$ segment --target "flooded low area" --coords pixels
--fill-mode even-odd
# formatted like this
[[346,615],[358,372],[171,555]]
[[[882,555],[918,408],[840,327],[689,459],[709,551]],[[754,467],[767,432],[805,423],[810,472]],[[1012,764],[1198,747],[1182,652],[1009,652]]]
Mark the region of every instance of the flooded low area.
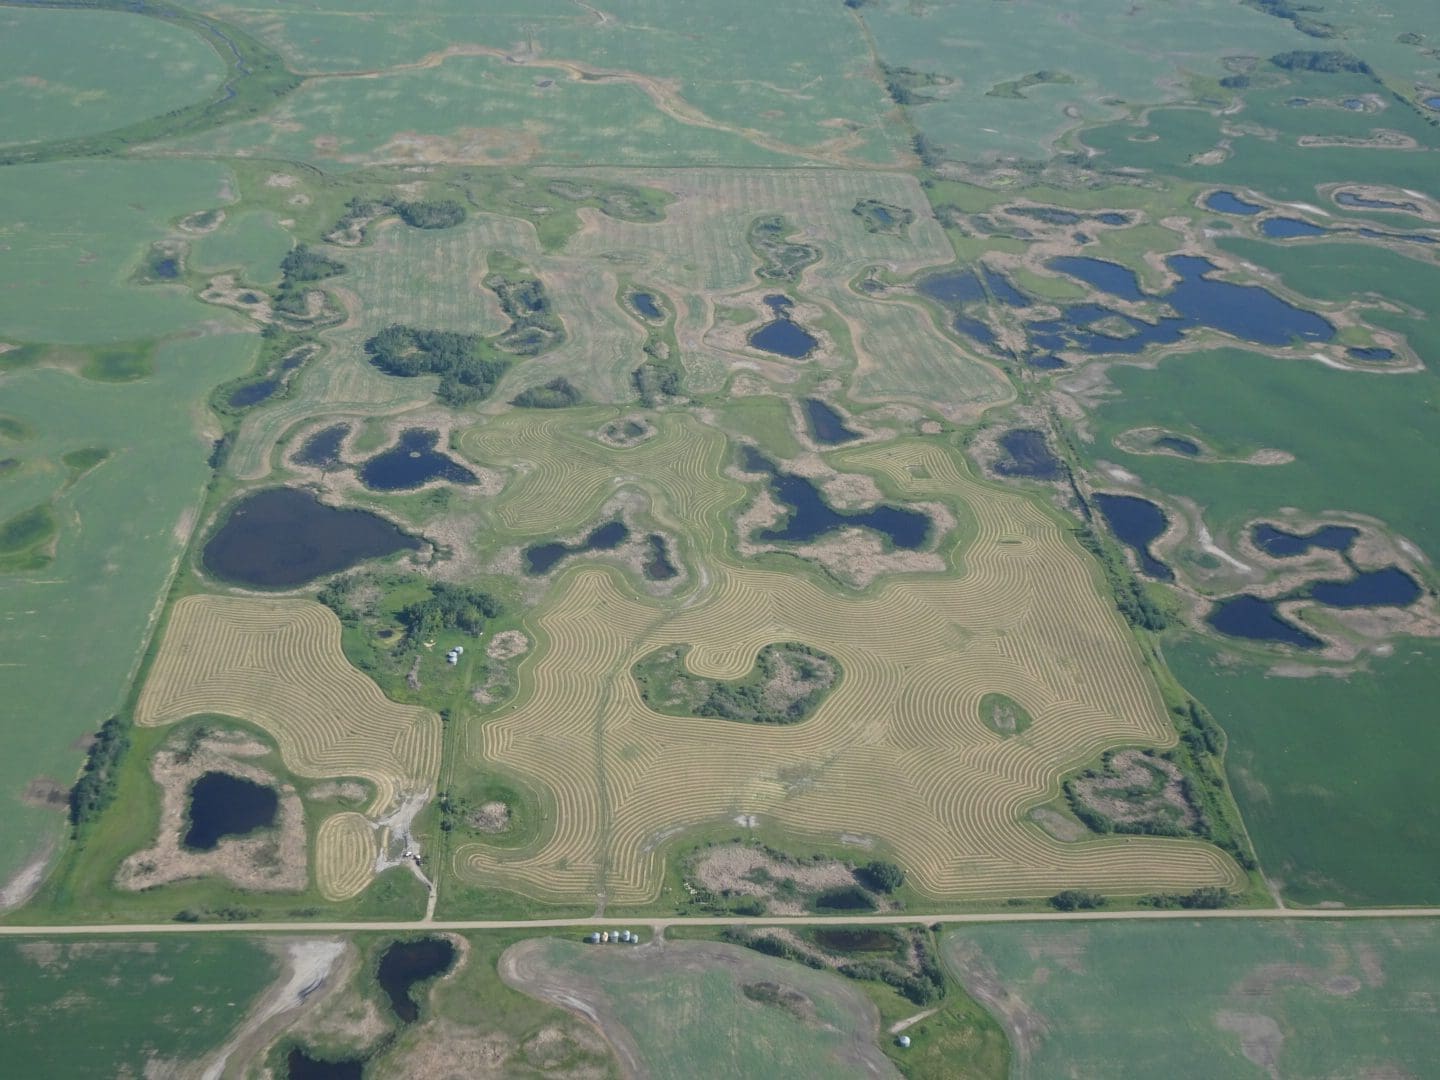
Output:
[[308,437],[299,451],[294,454],[291,461],[303,466],[319,468],[329,468],[340,464],[340,450],[351,429],[349,424],[341,423],[323,429]]
[[812,437],[818,442],[828,445],[835,445],[855,440],[860,437],[858,433],[847,427],[841,414],[827,403],[817,398],[805,398],[802,404]]
[[199,777],[190,789],[189,827],[183,839],[184,847],[205,851],[212,850],[226,837],[240,836],[275,825],[278,808],[278,795],[275,788],[224,772],[209,772]]
[[1046,480],[1060,479],[1064,474],[1061,463],[1051,450],[1044,433],[1037,429],[1021,428],[1008,431],[1001,435],[998,442],[1006,456],[995,463],[994,471],[1001,475]]
[[230,394],[226,400],[228,405],[232,408],[247,408],[260,403],[271,397],[284,383],[278,378],[273,378],[239,387]]
[[230,582],[260,588],[291,588],[351,567],[365,560],[420,548],[421,542],[384,518],[364,510],[334,508],[321,503],[311,491],[282,487],[262,490],[241,498],[206,544],[201,558],[206,571]]
[[1392,361],[1396,356],[1393,350],[1381,347],[1351,347],[1346,349],[1347,358],[1355,361],[1369,363],[1380,363]]
[[360,470],[361,482],[371,489],[389,491],[415,488],[437,479],[459,484],[472,483],[477,479],[476,474],[447,455],[434,450],[439,438],[437,431],[420,428],[404,430],[395,446],[367,460]]
[[589,551],[613,550],[623,544],[629,537],[629,531],[623,522],[613,521],[593,529],[580,543],[570,544],[559,541],[553,541],[527,547],[523,553],[527,574],[538,575],[546,573],[568,555]]
[[1321,527],[1307,534],[1298,534],[1286,531],[1269,523],[1262,522],[1252,526],[1251,537],[1254,544],[1264,552],[1275,557],[1294,557],[1304,554],[1313,548],[1320,548],[1337,552],[1346,552],[1359,534],[1359,529],[1350,526],[1330,525]]
[[1207,618],[1207,622],[1220,633],[1250,640],[1276,642],[1304,649],[1316,649],[1324,645],[1322,641],[1280,616],[1276,610],[1274,603],[1248,594],[1243,594],[1220,602]]
[[867,528],[881,533],[897,548],[912,550],[922,547],[929,534],[931,522],[927,514],[895,506],[883,505],[862,511],[839,512],[825,502],[819,490],[809,479],[781,471],[761,453],[748,445],[742,449],[746,471],[769,474],[772,495],[789,509],[788,519],[780,526],[760,531],[757,538],[767,542],[808,543],[830,532],[849,527]]
[[1174,581],[1174,574],[1170,567],[1154,557],[1149,545],[1166,531],[1168,520],[1163,510],[1153,502],[1136,496],[1096,493],[1093,498],[1113,533],[1136,553],[1143,572],[1150,577],[1163,581]]
[[1330,341],[1336,329],[1320,315],[1295,307],[1262,287],[1236,284],[1209,277],[1217,268],[1203,256],[1171,256],[1166,263],[1181,279],[1168,294],[1150,296],[1140,291],[1137,278],[1128,268],[1101,260],[1070,256],[1052,258],[1046,266],[1077,277],[1098,289],[1128,299],[1150,299],[1167,303],[1177,314],[1163,317],[1152,323],[1090,302],[1067,307],[1060,318],[1033,322],[1028,327],[1033,346],[1052,352],[1073,348],[1096,354],[1136,354],[1151,346],[1179,342],[1186,330],[1202,326],[1219,330],[1251,343],[1278,346],[1290,345],[1295,339]]
[[933,275],[921,280],[917,287],[922,294],[945,306],[956,306],[974,302],[984,302],[987,298],[984,287],[974,271],[966,269]]
[[420,1008],[411,991],[418,984],[443,974],[449,970],[455,959],[455,947],[450,940],[438,937],[394,942],[381,955],[377,970],[377,979],[395,1014],[404,1023],[413,1023],[419,1016]]
[[1032,355],[1025,360],[1027,366],[1037,370],[1056,370],[1068,367],[1067,363],[1061,358],[1052,354]]
[[1334,195],[1335,202],[1343,207],[1365,209],[1388,210],[1412,214],[1420,214],[1420,209],[1414,202],[1397,202],[1367,197],[1348,191],[1341,191]]
[[758,349],[791,359],[804,359],[818,344],[818,340],[801,326],[786,316],[781,316],[755,330],[749,337],[749,344]]
[[1008,306],[1020,308],[1029,306],[1031,302],[1029,298],[1015,287],[1008,277],[985,266],[983,270],[986,286],[995,300]]
[[659,534],[651,534],[646,537],[647,549],[642,567],[642,571],[647,580],[656,581],[665,581],[677,577],[678,571],[671,560],[664,537]]

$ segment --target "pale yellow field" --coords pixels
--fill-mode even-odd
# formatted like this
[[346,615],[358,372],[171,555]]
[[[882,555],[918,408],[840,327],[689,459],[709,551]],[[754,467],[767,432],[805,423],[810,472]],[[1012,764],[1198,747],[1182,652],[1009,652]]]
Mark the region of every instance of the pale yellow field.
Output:
[[340,646],[341,624],[330,610],[311,600],[190,595],[175,604],[158,654],[136,708],[136,722],[142,726],[161,726],[203,713],[229,715],[255,723],[274,738],[289,770],[309,778],[356,777],[373,783],[376,792],[368,813],[383,812],[402,793],[432,789],[440,766],[441,726],[438,715],[420,707],[395,704],[346,660]]
[[[640,598],[610,570],[586,566],[562,576],[534,623],[540,646],[523,670],[519,704],[472,729],[473,755],[546,784],[554,798],[553,830],[532,850],[504,851],[475,843],[456,851],[455,870],[464,878],[554,900],[580,900],[603,892],[611,903],[644,903],[660,888],[666,839],[680,829],[751,813],[805,834],[877,837],[900,858],[918,888],[939,899],[1036,895],[1078,885],[1120,893],[1242,883],[1241,870],[1219,850],[1195,841],[1133,837],[1059,843],[1025,820],[1028,809],[1057,795],[1059,777],[1112,745],[1170,745],[1176,737],[1126,627],[1099,590],[1093,565],[1052,519],[1025,499],[974,483],[949,450],[932,441],[900,440],[833,456],[837,466],[882,474],[909,499],[961,499],[970,518],[950,576],[893,578],[865,594],[846,594],[803,575],[738,564],[725,553],[725,517],[740,497],[740,484],[723,478],[725,439],[713,430],[671,415],[655,439],[632,450],[609,450],[551,422],[522,424],[503,418],[467,433],[460,445],[478,462],[524,462],[525,468],[496,511],[506,527],[534,534],[573,524],[622,483],[647,490],[660,520],[671,520],[695,546],[704,585],[678,606]],[[845,677],[811,721],[783,728],[661,716],[643,705],[629,668],[659,645],[689,643],[691,668],[710,677],[735,678],[748,671],[762,645],[791,639],[816,646],[840,659]],[[994,690],[1018,699],[1035,721],[1021,737],[1002,738],[981,724],[978,701]]]
[[315,880],[323,896],[330,901],[347,900],[359,894],[370,884],[379,851],[375,829],[365,816],[352,812],[341,812],[326,818],[317,831],[315,842]]

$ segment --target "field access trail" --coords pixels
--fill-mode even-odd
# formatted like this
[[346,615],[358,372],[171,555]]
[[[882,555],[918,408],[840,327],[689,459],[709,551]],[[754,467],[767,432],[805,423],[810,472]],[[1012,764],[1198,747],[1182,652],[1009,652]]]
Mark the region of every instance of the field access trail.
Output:
[[1132,920],[1257,919],[1328,920],[1341,919],[1440,918],[1440,907],[1340,909],[1296,909],[1276,907],[1259,909],[1090,911],[1071,912],[914,913],[855,916],[738,917],[728,916],[605,918],[591,916],[557,919],[469,920],[425,920],[358,922],[256,922],[125,924],[71,924],[44,926],[0,925],[0,937],[26,936],[143,935],[169,933],[328,933],[434,931],[464,932],[501,930],[610,929],[617,924],[648,928],[657,934],[676,926],[852,926],[860,924],[900,925],[1086,922]]

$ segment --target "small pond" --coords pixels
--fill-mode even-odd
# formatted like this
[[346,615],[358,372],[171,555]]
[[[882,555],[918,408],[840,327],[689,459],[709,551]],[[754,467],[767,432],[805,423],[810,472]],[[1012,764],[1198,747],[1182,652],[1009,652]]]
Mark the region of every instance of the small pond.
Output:
[[1387,362],[1395,359],[1396,355],[1391,349],[1380,347],[1351,347],[1346,349],[1346,354],[1348,358],[1355,361],[1372,363]]
[[644,318],[654,321],[664,321],[665,313],[660,307],[651,293],[645,292],[635,292],[630,295],[630,301],[635,308]]
[[994,348],[996,344],[996,337],[989,325],[980,319],[969,316],[962,313],[955,316],[952,323],[955,330],[990,348]]
[[1301,555],[1313,548],[1320,548],[1338,552],[1346,552],[1359,534],[1359,529],[1350,526],[1332,525],[1323,526],[1308,534],[1299,534],[1288,532],[1269,523],[1261,522],[1252,526],[1251,535],[1253,543],[1261,550],[1274,557],[1293,557]]
[[1085,220],[1084,216],[1076,212],[1056,207],[1040,207],[1020,206],[1006,208],[1006,213],[1014,216],[1023,217],[1053,225],[1073,225]]
[[673,579],[679,573],[670,558],[664,537],[659,534],[651,534],[646,537],[646,550],[642,567],[642,571],[647,580],[662,581]]
[[447,455],[434,450],[438,440],[438,431],[420,428],[404,430],[395,446],[367,460],[360,469],[361,482],[373,490],[401,490],[413,488],[438,479],[453,483],[473,483],[477,475]]
[[362,1080],[365,1058],[350,1058],[330,1060],[311,1057],[304,1048],[296,1047],[291,1050],[286,1059],[286,1072],[288,1080]]
[[802,402],[812,436],[817,442],[829,445],[841,444],[859,438],[859,434],[846,426],[843,417],[827,403],[817,398],[807,398]]
[[785,315],[781,315],[752,332],[748,340],[752,347],[791,359],[804,359],[818,344],[818,339]]
[[1347,191],[1340,191],[1333,196],[1336,203],[1344,207],[1365,209],[1390,210],[1413,214],[1421,213],[1419,208],[1414,202],[1397,202],[1371,198]]
[[388,998],[395,1014],[404,1023],[411,1023],[418,1019],[420,1009],[411,992],[414,986],[448,971],[454,962],[455,948],[452,942],[444,938],[423,938],[418,940],[393,942],[381,955],[377,970],[377,980]]
[[1051,451],[1043,432],[1037,429],[1021,428],[1007,431],[997,441],[1007,457],[995,462],[994,471],[1002,475],[1047,480],[1059,479],[1063,474],[1060,462]]
[[1155,579],[1168,582],[1175,578],[1170,567],[1154,557],[1149,545],[1166,531],[1168,520],[1163,510],[1153,502],[1136,496],[1096,493],[1094,500],[1113,533],[1136,553],[1144,573]]
[[271,827],[275,824],[278,808],[278,794],[273,787],[223,772],[209,772],[196,779],[189,792],[188,829],[183,838],[184,847],[205,851],[212,850],[226,837],[243,836],[256,830]]
[[1341,581],[1321,581],[1310,584],[1302,595],[1329,606],[1345,608],[1368,606],[1408,606],[1421,596],[1421,588],[1412,577],[1397,567],[1390,567],[1379,570],[1359,571],[1352,579]]
[[1277,642],[1303,649],[1316,649],[1323,645],[1322,641],[1280,616],[1273,602],[1247,594],[1242,594],[1220,602],[1207,618],[1207,622],[1220,633],[1250,640]]
[[918,283],[918,289],[924,295],[946,306],[958,306],[973,302],[983,302],[988,298],[978,276],[972,270],[964,269],[929,276]]
[[772,495],[790,510],[787,520],[779,527],[762,530],[758,535],[762,541],[797,543],[807,543],[837,529],[856,527],[872,529],[884,535],[898,548],[913,550],[922,546],[929,535],[931,522],[927,514],[895,506],[881,505],[868,510],[840,512],[826,503],[818,488],[809,479],[781,471],[760,452],[746,445],[742,449],[745,470],[769,475]]
[[1025,362],[1029,367],[1039,370],[1055,370],[1067,367],[1067,363],[1061,358],[1052,354],[1040,354],[1028,357]]
[[367,511],[327,506],[306,490],[283,487],[262,490],[241,498],[203,548],[202,563],[208,572],[227,581],[260,588],[291,588],[356,565],[362,561],[420,548],[421,542],[382,517]]
[[1110,261],[1084,256],[1057,256],[1047,261],[1046,267],[1079,278],[1099,290],[1132,301],[1144,300],[1147,296],[1140,287],[1136,273],[1128,267]]
[[988,267],[983,267],[983,271],[986,285],[993,297],[999,302],[1008,306],[1022,308],[1030,305],[1030,299],[1023,293],[1015,287],[1008,277]]
[[1106,225],[1113,226],[1122,226],[1130,224],[1130,219],[1128,215],[1123,213],[1110,211],[1112,212],[1102,212],[1094,215],[1094,220]]
[[297,464],[310,467],[327,468],[340,464],[340,449],[351,429],[349,424],[341,423],[323,429],[311,435],[292,459]]
[[168,280],[177,278],[179,274],[179,266],[176,259],[172,257],[167,257],[152,264],[152,271],[155,277]]
[[1189,457],[1198,457],[1201,452],[1201,447],[1195,441],[1174,435],[1162,435],[1155,439],[1153,445],[1159,448],[1168,450]]
[[284,384],[280,378],[270,378],[262,381],[245,385],[234,390],[227,398],[227,404],[232,408],[247,408],[260,403],[271,397]]
[[1345,230],[1369,239],[1410,242],[1430,245],[1440,243],[1435,236],[1423,234],[1413,234],[1388,232],[1366,227],[1353,230]]
[[523,553],[527,574],[538,575],[546,573],[562,559],[569,555],[589,551],[613,550],[623,544],[629,537],[629,530],[622,521],[613,521],[595,528],[582,540],[575,544],[553,541],[527,547]]
[[1330,230],[1302,219],[1289,217],[1270,217],[1260,222],[1260,230],[1264,236],[1274,239],[1283,239],[1318,236],[1327,234]]
[[1425,97],[1422,102],[1428,108],[1436,110],[1440,110],[1440,95]]

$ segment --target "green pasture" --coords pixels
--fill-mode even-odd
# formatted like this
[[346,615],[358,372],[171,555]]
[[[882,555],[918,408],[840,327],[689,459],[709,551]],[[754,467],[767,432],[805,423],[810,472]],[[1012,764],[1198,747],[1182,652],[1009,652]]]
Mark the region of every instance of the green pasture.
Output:
[[115,12],[23,9],[0,7],[0,92],[7,105],[0,113],[0,145],[88,135],[138,121],[202,99],[218,85],[225,69],[215,51],[191,31],[161,21]]
[[1173,672],[1213,713],[1229,735],[1227,766],[1232,786],[1265,872],[1291,902],[1308,905],[1334,900],[1350,905],[1434,904],[1440,901],[1434,869],[1440,862],[1440,807],[1424,794],[1432,786],[1433,764],[1440,752],[1440,731],[1434,722],[1434,703],[1440,691],[1440,649],[1433,641],[1399,639],[1393,656],[1368,660],[1364,670],[1341,677],[1288,678],[1266,675],[1267,664],[1238,660],[1213,642],[1187,639],[1165,649]]
[[92,1078],[165,1074],[178,1067],[190,1065],[219,1046],[246,1015],[254,999],[278,974],[279,962],[254,939],[235,935],[178,938],[165,935],[152,939],[7,939],[0,942],[0,1052],[16,1075]]
[[[1430,488],[1440,445],[1440,387],[1431,371],[1397,375],[1335,370],[1313,361],[1274,358],[1237,349],[1220,349],[1167,358],[1151,369],[1117,364],[1108,374],[1119,395],[1106,400],[1094,413],[1099,436],[1092,453],[1117,462],[1160,491],[1192,498],[1204,508],[1206,523],[1222,544],[1234,537],[1246,520],[1290,506],[1312,514],[1335,509],[1372,515],[1420,546],[1431,558],[1440,557],[1440,504],[1419,495]],[[1176,456],[1126,453],[1112,443],[1116,435],[1128,429],[1152,425],[1199,437],[1223,457],[1244,457],[1264,447],[1294,453],[1294,463],[1273,466],[1191,461]]]
[[[104,343],[167,335],[153,352],[153,373],[127,382],[102,382],[44,365],[0,376],[6,412],[32,434],[6,451],[25,463],[0,485],[0,522],[41,504],[50,507],[58,529],[53,560],[28,572],[0,577],[5,617],[0,623],[0,693],[9,704],[0,732],[7,749],[0,767],[0,797],[10,817],[12,841],[0,855],[0,881],[9,877],[45,839],[60,832],[61,814],[17,801],[29,780],[43,776],[68,785],[81,761],[75,743],[121,706],[174,560],[185,542],[181,519],[196,507],[206,478],[209,444],[198,429],[199,407],[213,386],[248,369],[258,338],[231,332],[191,338],[178,335],[217,314],[173,287],[131,285],[130,272],[172,218],[215,204],[225,171],[211,163],[167,162],[138,164],[96,163],[14,167],[0,170],[0,193],[12,214],[0,228],[6,244],[7,287],[0,291],[0,326],[5,334],[36,341]],[[67,465],[63,455],[91,447],[108,449],[111,457],[81,475]]]
[[239,271],[239,280],[246,284],[272,287],[280,282],[280,262],[289,252],[293,243],[290,233],[278,223],[277,215],[270,211],[246,211],[227,218],[218,229],[195,240],[191,245],[188,262],[189,268],[198,272]]
[[[1079,141],[1103,154],[1097,161],[1105,167],[1143,169],[1203,183],[1247,187],[1276,199],[1315,200],[1317,186],[1341,181],[1433,190],[1432,154],[1411,150],[1348,146],[1299,146],[1301,136],[1369,139],[1378,128],[1413,138],[1421,148],[1433,150],[1440,142],[1440,132],[1421,111],[1395,101],[1386,88],[1368,76],[1353,74],[1282,73],[1272,68],[1270,77],[1280,84],[1237,91],[1245,104],[1238,113],[1218,116],[1220,101],[1205,107],[1158,108],[1145,114],[1142,120],[1126,120],[1084,132]],[[1379,93],[1386,107],[1379,113],[1346,110],[1340,104],[1344,99]],[[1193,164],[1191,158],[1214,148],[1224,139],[1229,155],[1216,164]],[[1311,101],[1308,105],[1288,104],[1297,98]]]
[[[857,1023],[864,995],[838,976],[732,946],[675,942],[664,949],[682,955],[649,957],[626,945],[594,946],[559,938],[541,940],[543,969],[552,976],[582,983],[584,999],[597,990],[618,1024],[627,1032],[654,1076],[736,1075],[808,1076],[820,1071],[832,1077],[872,1075],[848,1054],[849,1044],[871,1037]],[[743,990],[766,983],[800,992],[809,1004],[792,1007],[751,998]],[[709,951],[735,954],[731,961],[710,959]],[[708,950],[687,962],[686,951]]]
[[943,948],[953,971],[1001,1017],[1014,1040],[1011,1077],[1201,1078],[1278,1076],[1304,1078],[1427,1074],[1433,1066],[1436,1013],[1432,976],[1440,956],[1440,927],[1428,920],[1299,922],[1198,920],[1157,922],[979,926],[946,934]]
[[[950,160],[974,161],[999,155],[1027,159],[1049,158],[1056,138],[1069,128],[1110,118],[1130,105],[1179,98],[1189,72],[1220,73],[1219,58],[1232,53],[1265,55],[1303,46],[1306,39],[1286,23],[1225,0],[1143,8],[1123,0],[1071,0],[1043,5],[946,3],[921,5],[898,0],[879,0],[859,8],[882,61],[892,67],[948,77],[953,84],[920,88],[917,92],[937,100],[912,106],[906,115]],[[1004,85],[1039,70],[1067,76],[1073,81],[1048,83],[1008,92]]]

